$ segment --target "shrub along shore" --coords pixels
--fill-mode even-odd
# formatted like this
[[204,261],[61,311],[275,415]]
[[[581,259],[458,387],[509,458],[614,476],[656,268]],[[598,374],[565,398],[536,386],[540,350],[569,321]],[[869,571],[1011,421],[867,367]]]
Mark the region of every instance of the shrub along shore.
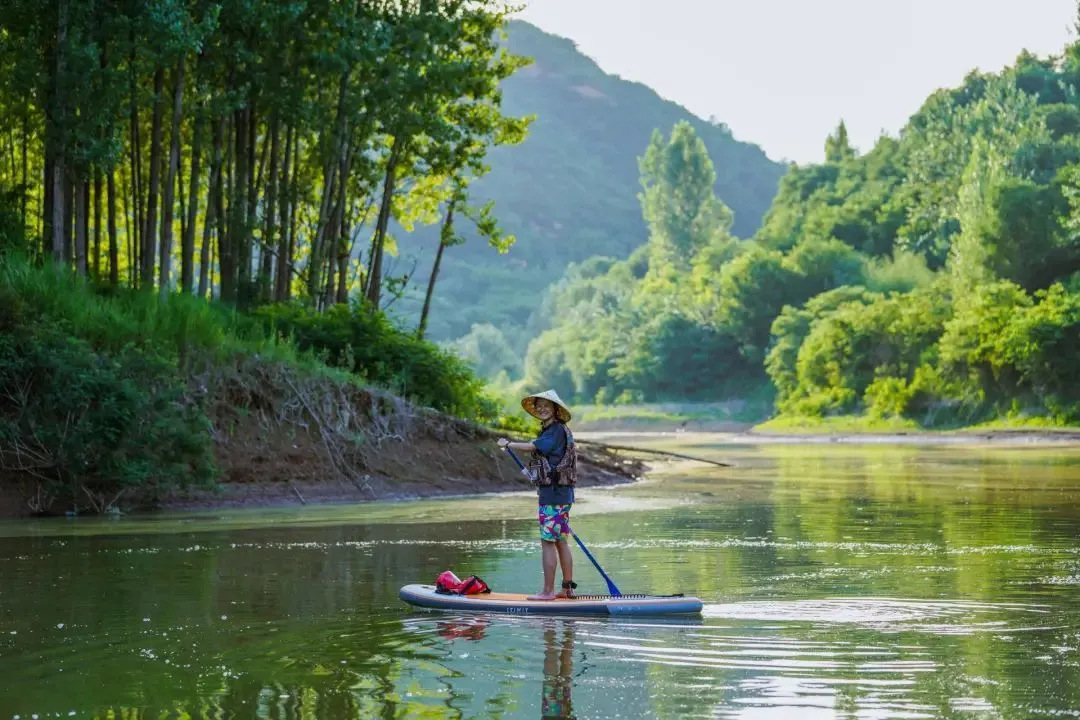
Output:
[[[269,305],[245,314],[186,296],[101,288],[56,265],[39,267],[16,255],[0,257],[0,515],[99,513],[148,508],[375,500],[524,488],[522,477],[494,446],[492,425],[501,424],[496,403],[485,395],[483,383],[455,356],[394,327],[383,314],[340,305],[321,315],[298,304]],[[586,458],[586,484],[629,481],[640,468],[593,451]]]

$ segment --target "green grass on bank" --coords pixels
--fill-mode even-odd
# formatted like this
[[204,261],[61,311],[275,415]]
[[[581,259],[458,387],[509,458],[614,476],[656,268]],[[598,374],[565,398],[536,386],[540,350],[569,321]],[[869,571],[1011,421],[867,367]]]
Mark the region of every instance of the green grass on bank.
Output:
[[716,403],[662,403],[618,406],[574,405],[575,426],[583,429],[668,430],[683,427],[707,431],[711,429],[724,430],[726,425],[744,425],[746,429],[756,433],[796,435],[925,433],[930,434],[1026,431],[1047,432],[1080,432],[1080,426],[1063,424],[1046,417],[1012,417],[966,425],[926,426],[912,419],[899,417],[876,417],[868,415],[851,415],[824,417],[790,416],[784,415],[765,419],[770,413],[771,407],[738,401]]
[[156,293],[119,290],[96,289],[66,268],[39,267],[20,256],[8,255],[0,259],[0,328],[4,322],[28,325],[44,322],[58,323],[97,350],[109,352],[131,347],[151,348],[155,355],[180,361],[193,355],[221,363],[234,354],[257,355],[302,366],[314,373],[328,370],[311,352],[299,352],[291,342],[276,337],[263,326],[228,308],[193,296],[172,293],[163,297]]
[[753,426],[753,432],[783,434],[873,433],[917,432],[924,429],[914,420],[896,417],[886,418],[875,418],[867,416],[799,417],[779,416]]
[[574,405],[575,424],[579,426],[601,425],[608,426],[625,425],[631,427],[702,425],[750,424],[767,416],[768,408],[760,403],[740,400],[722,402],[706,403],[683,402],[679,403],[657,403],[614,405]]
[[805,417],[779,416],[754,426],[752,431],[764,434],[802,434],[807,435],[840,433],[847,434],[872,434],[905,433],[944,434],[1021,431],[1033,431],[1044,433],[1080,431],[1080,426],[1063,424],[1050,418],[1040,417],[1023,417],[1003,418],[967,425],[925,426],[911,419],[895,417],[879,418],[866,415],[860,416],[849,415],[828,417]]
[[1049,433],[1058,432],[1080,432],[1080,424],[1067,424],[1051,418],[1041,417],[1016,417],[1012,418],[1004,418],[976,424],[963,428],[963,431],[980,432],[1036,431]]

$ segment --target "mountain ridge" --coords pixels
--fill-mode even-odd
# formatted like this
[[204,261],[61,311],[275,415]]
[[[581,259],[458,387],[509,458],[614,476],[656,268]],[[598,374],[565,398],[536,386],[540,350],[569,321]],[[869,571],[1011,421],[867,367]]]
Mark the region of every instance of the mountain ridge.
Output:
[[[573,40],[550,33],[522,20],[508,22],[505,43],[513,53],[531,58],[533,62],[503,82],[503,113],[514,116],[536,115],[527,139],[520,145],[494,148],[489,155],[490,173],[472,184],[474,202],[495,201],[495,212],[504,230],[518,238],[506,255],[500,255],[468,229],[461,228],[467,243],[447,250],[435,294],[430,329],[432,339],[449,340],[467,334],[474,323],[490,322],[503,329],[512,344],[522,350],[526,341],[524,327],[547,287],[559,279],[568,265],[596,255],[625,258],[648,238],[637,195],[641,188],[637,163],[655,129],[666,135],[678,121],[689,121],[707,146],[717,171],[717,194],[734,213],[734,234],[749,238],[758,228],[789,166],[770,159],[760,146],[736,139],[724,124],[703,119],[644,84],[608,73],[580,51]],[[430,227],[413,231],[408,244],[417,251],[417,275],[426,280],[438,234]],[[423,289],[415,285],[408,298],[403,299],[399,312],[410,316],[418,312]]]

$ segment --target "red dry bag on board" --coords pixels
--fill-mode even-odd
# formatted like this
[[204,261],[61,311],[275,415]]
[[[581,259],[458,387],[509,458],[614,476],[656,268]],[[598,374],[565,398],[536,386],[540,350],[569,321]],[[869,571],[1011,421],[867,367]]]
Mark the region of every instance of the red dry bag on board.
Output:
[[491,592],[490,588],[487,583],[477,576],[472,575],[461,581],[452,571],[448,570],[440,574],[436,581],[436,593],[443,594],[469,595],[487,593]]

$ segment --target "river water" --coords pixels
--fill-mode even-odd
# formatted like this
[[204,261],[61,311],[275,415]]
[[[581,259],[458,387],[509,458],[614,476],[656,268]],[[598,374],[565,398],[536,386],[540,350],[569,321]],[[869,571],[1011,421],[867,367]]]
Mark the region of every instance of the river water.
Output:
[[[601,620],[462,615],[414,610],[397,600],[400,585],[431,581],[441,570],[480,575],[499,591],[534,591],[540,574],[532,497],[519,495],[405,504],[205,513],[157,518],[87,519],[0,523],[0,720],[80,717],[349,718],[1001,718],[1080,717],[1080,449],[1060,447],[1004,448],[719,445],[703,438],[691,450],[736,463],[730,470],[680,462],[633,486],[582,491],[573,521],[580,537],[624,592],[691,593],[705,601],[703,617],[689,620]],[[603,580],[575,547],[579,592],[604,592]]]

